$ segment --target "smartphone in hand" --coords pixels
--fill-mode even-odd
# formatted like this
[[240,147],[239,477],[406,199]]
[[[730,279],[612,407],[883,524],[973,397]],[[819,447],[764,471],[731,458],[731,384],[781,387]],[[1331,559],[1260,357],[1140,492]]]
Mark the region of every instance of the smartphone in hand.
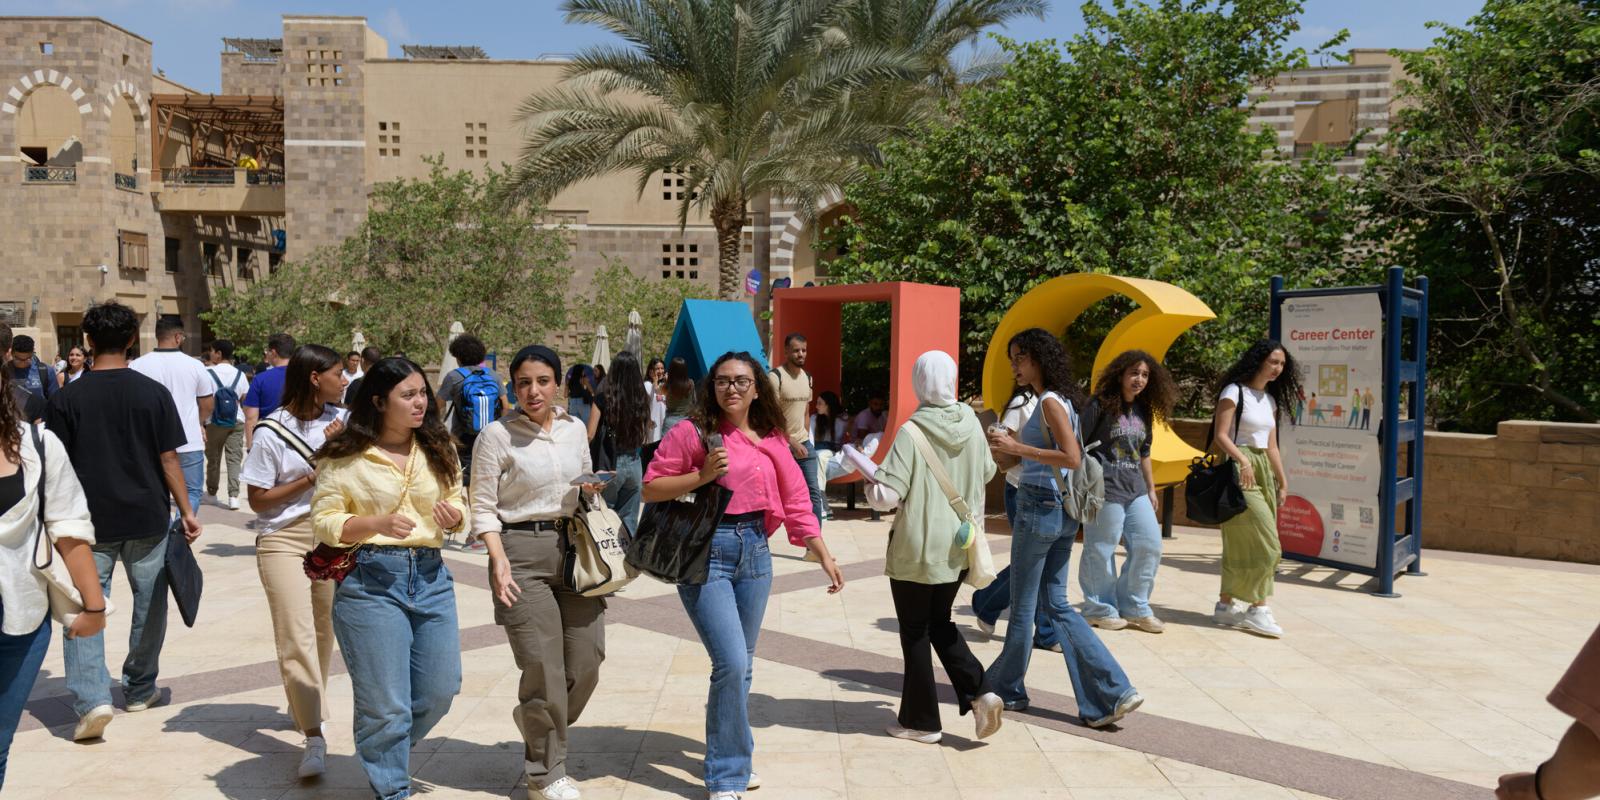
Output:
[[605,483],[615,477],[615,473],[586,473],[578,476],[571,481],[569,485],[576,486],[580,486],[588,484]]

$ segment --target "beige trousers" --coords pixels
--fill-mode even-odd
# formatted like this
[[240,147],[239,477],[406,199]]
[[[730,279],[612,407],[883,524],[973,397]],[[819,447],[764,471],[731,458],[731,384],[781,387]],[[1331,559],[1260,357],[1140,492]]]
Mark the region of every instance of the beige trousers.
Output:
[[296,729],[304,731],[319,727],[328,716],[325,692],[335,640],[331,614],[336,585],[333,581],[311,581],[304,574],[302,557],[315,546],[309,514],[287,527],[261,537],[257,544],[258,571],[268,600],[281,676]]

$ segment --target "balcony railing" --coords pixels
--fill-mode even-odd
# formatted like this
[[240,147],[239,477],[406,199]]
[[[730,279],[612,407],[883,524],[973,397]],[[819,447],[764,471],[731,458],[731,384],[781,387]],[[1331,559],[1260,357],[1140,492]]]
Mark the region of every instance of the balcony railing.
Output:
[[245,170],[232,167],[170,167],[160,169],[154,179],[169,185],[235,185],[237,172],[245,172],[245,183],[249,185],[281,185],[284,181],[283,172],[274,170]]
[[115,185],[117,188],[131,191],[137,191],[138,187],[137,176],[120,173],[114,173]]
[[47,166],[25,165],[25,182],[32,183],[66,184],[76,182],[77,174],[76,166]]
[[264,170],[248,170],[246,174],[248,185],[280,185],[284,183],[284,176],[283,172]]

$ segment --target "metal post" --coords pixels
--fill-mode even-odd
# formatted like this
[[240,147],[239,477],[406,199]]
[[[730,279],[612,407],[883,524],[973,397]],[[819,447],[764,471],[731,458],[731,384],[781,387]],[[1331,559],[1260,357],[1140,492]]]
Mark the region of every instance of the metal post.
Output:
[[1378,596],[1388,598],[1399,597],[1394,591],[1394,554],[1397,468],[1398,458],[1399,368],[1403,322],[1404,281],[1402,268],[1390,267],[1382,295],[1384,316],[1383,371],[1384,385],[1383,397],[1384,411],[1380,429],[1381,457],[1379,543],[1377,560]]
[[1412,388],[1411,405],[1413,416],[1417,421],[1417,434],[1410,447],[1410,473],[1414,478],[1413,494],[1408,511],[1413,558],[1407,569],[1408,575],[1425,576],[1421,568],[1421,547],[1424,458],[1424,441],[1428,333],[1429,317],[1429,282],[1427,276],[1417,279],[1417,288],[1421,295],[1418,305],[1419,309],[1415,344],[1416,348],[1417,378]]
[[1162,506],[1161,537],[1167,539],[1173,538],[1172,528],[1174,513],[1174,507],[1175,485],[1168,485],[1162,489]]
[[1281,338],[1281,307],[1280,300],[1284,285],[1284,278],[1280,275],[1276,275],[1271,278],[1271,286],[1269,310],[1269,338],[1276,340]]

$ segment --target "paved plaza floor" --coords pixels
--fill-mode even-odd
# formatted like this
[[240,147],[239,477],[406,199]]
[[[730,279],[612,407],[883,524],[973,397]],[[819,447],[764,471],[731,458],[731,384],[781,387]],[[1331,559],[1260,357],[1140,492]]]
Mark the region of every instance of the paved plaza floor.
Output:
[[[1099,632],[1146,698],[1144,709],[1113,730],[1093,731],[1078,722],[1061,656],[1035,650],[1028,683],[1033,709],[1007,716],[999,735],[973,741],[971,721],[946,704],[944,743],[924,745],[887,738],[881,731],[894,720],[900,679],[899,644],[882,560],[889,523],[843,511],[824,531],[850,582],[841,594],[829,596],[822,573],[779,535],[773,539],[777,577],[758,650],[751,705],[761,800],[1000,798],[1250,800],[1257,798],[1488,798],[1498,773],[1531,767],[1550,753],[1568,721],[1542,700],[1600,617],[1600,567],[1426,552],[1426,577],[1403,577],[1398,600],[1373,598],[1360,575],[1284,563],[1272,606],[1288,635],[1276,642],[1213,626],[1208,618],[1217,587],[1219,540],[1213,532],[1180,528],[1167,545],[1153,600],[1167,633]],[[207,505],[205,534],[195,548],[206,575],[205,600],[197,627],[188,630],[172,613],[159,683],[171,702],[136,715],[119,711],[102,742],[73,744],[59,640],[54,641],[11,754],[6,798],[370,798],[350,739],[351,690],[341,665],[332,685],[329,773],[318,781],[296,781],[300,735],[291,730],[246,515]],[[705,796],[699,777],[709,662],[671,587],[642,578],[609,603],[606,659],[598,692],[573,732],[570,768],[588,800]],[[493,624],[484,556],[450,550],[462,629],[464,682],[451,711],[411,757],[417,787],[429,797],[520,798],[521,744],[511,718],[518,675],[501,629]],[[990,664],[1001,648],[973,627],[964,588],[956,614],[980,659]],[[107,649],[114,671],[126,650],[127,616],[110,619]],[[1001,519],[990,541],[1003,565],[1008,542]],[[127,584],[118,574],[114,598],[126,607]]]

